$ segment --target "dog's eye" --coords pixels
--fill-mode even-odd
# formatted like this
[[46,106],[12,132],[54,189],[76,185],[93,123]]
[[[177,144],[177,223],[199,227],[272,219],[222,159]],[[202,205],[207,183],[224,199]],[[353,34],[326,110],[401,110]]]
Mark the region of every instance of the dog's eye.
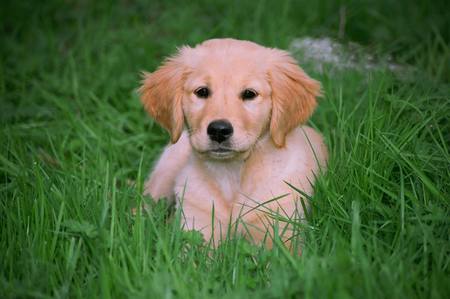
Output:
[[208,98],[210,94],[210,90],[206,87],[200,87],[198,88],[194,91],[194,93],[195,95],[200,98]]
[[245,89],[241,94],[241,98],[244,100],[251,100],[258,96],[257,92],[251,89]]

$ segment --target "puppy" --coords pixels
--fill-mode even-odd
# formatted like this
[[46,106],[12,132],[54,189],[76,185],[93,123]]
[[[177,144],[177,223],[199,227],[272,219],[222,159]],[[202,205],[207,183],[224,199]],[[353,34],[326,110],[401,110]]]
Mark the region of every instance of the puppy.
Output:
[[[177,208],[182,208],[183,229],[200,231],[207,241],[212,238],[214,245],[226,235],[229,226],[256,242],[272,246],[274,234],[278,234],[282,241],[289,242],[294,233],[292,219],[300,220],[304,214],[303,205],[299,204],[302,193],[312,195],[314,178],[326,164],[327,152],[321,135],[310,127],[302,126],[312,114],[316,106],[316,98],[320,93],[320,83],[307,76],[288,52],[261,46],[252,42],[232,39],[212,39],[193,47],[183,47],[154,72],[146,74],[139,91],[143,105],[150,115],[170,133],[171,144],[166,147],[145,185],[145,193],[155,200],[163,198],[176,200]],[[280,216],[291,221],[280,220]]]

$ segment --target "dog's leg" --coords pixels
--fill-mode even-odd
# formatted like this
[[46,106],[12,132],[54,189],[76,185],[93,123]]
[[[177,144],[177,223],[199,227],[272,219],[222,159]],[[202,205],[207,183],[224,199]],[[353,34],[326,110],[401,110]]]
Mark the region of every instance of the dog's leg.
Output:
[[187,162],[191,153],[191,146],[186,132],[184,132],[177,143],[167,146],[156,164],[149,178],[144,185],[144,195],[150,195],[153,200],[157,201],[162,198],[165,198],[169,200],[174,200],[174,189],[175,179]]
[[[228,227],[228,222],[219,215],[216,214],[219,213],[219,207],[217,207],[217,211],[213,211],[213,209],[205,208],[198,208],[197,206],[187,203],[189,204],[183,204],[181,219],[181,223],[183,230],[189,231],[194,230],[198,231],[202,234],[205,241],[210,243],[212,246],[217,247],[226,235]],[[223,213],[224,211],[220,211]]]
[[212,246],[217,246],[220,242],[227,232],[230,214],[230,205],[222,196],[219,189],[215,185],[209,174],[199,171],[197,163],[189,163],[177,177],[175,185],[175,195],[177,198],[177,209],[181,210],[181,225],[184,230],[194,230],[199,231],[207,242],[211,241]]
[[[238,231],[250,241],[257,244],[264,244],[268,248],[274,247],[274,241],[279,242],[292,252],[299,254],[301,253],[301,244],[302,240],[300,236],[301,228],[304,221],[304,212],[299,198],[295,198],[292,194],[287,194],[287,196],[276,201],[282,201],[278,204],[274,202],[265,205],[263,204],[254,206],[254,210],[246,208],[241,210],[241,215],[237,215],[234,220],[238,226]],[[253,203],[247,203],[248,206]]]

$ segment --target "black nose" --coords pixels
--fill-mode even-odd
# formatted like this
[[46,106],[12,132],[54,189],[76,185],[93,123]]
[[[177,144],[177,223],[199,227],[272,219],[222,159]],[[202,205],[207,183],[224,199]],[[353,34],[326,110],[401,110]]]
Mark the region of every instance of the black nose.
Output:
[[207,133],[210,139],[219,143],[220,143],[228,139],[233,133],[233,128],[231,124],[231,123],[226,120],[215,120],[208,125],[207,129]]

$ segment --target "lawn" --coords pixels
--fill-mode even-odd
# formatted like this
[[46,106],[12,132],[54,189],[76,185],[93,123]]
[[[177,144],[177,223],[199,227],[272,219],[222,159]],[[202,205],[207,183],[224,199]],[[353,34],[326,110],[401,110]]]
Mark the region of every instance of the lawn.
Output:
[[[405,298],[446,298],[450,293],[450,45],[450,8],[446,1],[329,1],[151,1],[56,1],[1,1],[0,13],[0,298]],[[142,185],[152,164],[168,141],[168,135],[144,113],[137,94],[142,70],[152,71],[181,44],[193,45],[211,37],[230,37],[253,40],[264,45],[287,49],[293,39],[304,36],[333,38],[343,44],[356,43],[380,59],[389,56],[406,70],[394,72],[384,68],[365,70],[326,65],[319,71],[311,61],[303,61],[300,54],[296,56],[310,75],[323,83],[324,96],[310,123],[323,133],[330,150],[329,170],[317,181],[307,223],[302,226],[304,244],[302,256],[292,256],[280,245],[271,250],[252,245],[237,236],[226,241],[213,251],[193,232],[182,232],[170,207],[165,203],[152,204],[150,199],[142,196]],[[151,212],[134,215],[129,211],[143,202],[151,204]]]

